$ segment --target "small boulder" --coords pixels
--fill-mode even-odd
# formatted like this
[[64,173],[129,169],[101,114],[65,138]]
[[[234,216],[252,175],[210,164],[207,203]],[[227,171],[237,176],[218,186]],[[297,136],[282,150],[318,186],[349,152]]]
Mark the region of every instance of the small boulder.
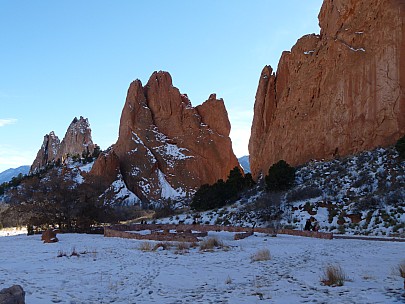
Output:
[[58,237],[57,239],[56,235],[58,231],[54,229],[48,229],[44,232],[43,233],[41,239],[44,243],[53,243],[58,242]]
[[0,304],[25,304],[25,293],[23,289],[20,285],[14,285],[11,287],[0,290]]

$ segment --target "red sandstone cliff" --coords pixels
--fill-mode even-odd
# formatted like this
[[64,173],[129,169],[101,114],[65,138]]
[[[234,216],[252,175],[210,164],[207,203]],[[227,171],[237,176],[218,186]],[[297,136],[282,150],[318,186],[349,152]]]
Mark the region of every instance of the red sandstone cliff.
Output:
[[268,65],[263,70],[259,82],[254,109],[254,116],[249,144],[251,172],[256,179],[260,172],[266,173],[271,165],[282,158],[293,165],[301,164],[313,159],[331,158],[350,154],[380,146],[386,146],[392,144],[405,133],[405,0],[372,0],[368,1],[346,0],[325,0],[319,15],[320,35],[308,35],[299,39],[291,51],[282,53],[276,74]]
[[31,167],[30,172],[34,172],[42,168],[48,164],[59,160],[63,160],[68,154],[72,156],[74,155],[78,155],[82,156],[83,152],[93,154],[95,146],[92,141],[90,125],[89,125],[88,119],[81,117],[78,119],[74,118],[68,129],[61,143],[59,139],[52,131],[49,135],[45,135],[43,143]]
[[[214,94],[202,105],[194,108],[186,95],[180,93],[178,89],[173,86],[170,74],[166,72],[154,72],[145,86],[138,80],[131,83],[121,117],[119,129],[119,137],[117,143],[112,146],[112,151],[97,159],[90,174],[99,174],[100,162],[115,164],[115,162],[107,159],[117,156],[119,160],[119,169],[128,188],[139,197],[149,200],[157,200],[161,198],[180,196],[194,190],[204,183],[213,183],[220,179],[226,179],[231,169],[239,165],[233,152],[230,137],[230,124],[223,100],[218,100]],[[116,175],[116,171],[102,174]],[[117,167],[113,164],[112,170]]]

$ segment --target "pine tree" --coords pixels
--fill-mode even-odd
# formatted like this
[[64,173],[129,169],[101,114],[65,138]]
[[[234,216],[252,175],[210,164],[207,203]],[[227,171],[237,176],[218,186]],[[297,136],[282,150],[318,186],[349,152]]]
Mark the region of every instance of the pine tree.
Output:
[[288,190],[294,184],[295,178],[295,168],[291,167],[288,163],[283,160],[281,160],[270,167],[269,172],[267,176],[265,176],[266,190],[269,191],[281,191]]

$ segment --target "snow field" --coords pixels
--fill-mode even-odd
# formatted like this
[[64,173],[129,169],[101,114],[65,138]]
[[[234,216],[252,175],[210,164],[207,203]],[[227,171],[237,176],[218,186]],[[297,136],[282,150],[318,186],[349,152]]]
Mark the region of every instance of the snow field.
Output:
[[[19,283],[26,292],[26,303],[234,303],[404,303],[403,279],[396,273],[398,266],[405,258],[405,243],[383,242],[356,240],[326,240],[280,235],[274,237],[258,234],[239,241],[233,241],[233,233],[223,232],[210,232],[208,237],[216,237],[226,245],[227,249],[216,249],[212,252],[202,252],[196,247],[183,254],[176,254],[175,249],[144,252],[139,249],[143,241],[114,238],[105,238],[101,235],[59,234],[60,243],[42,244],[40,235],[30,236],[20,235],[0,238],[0,289]],[[323,286],[320,281],[324,270],[328,264],[339,264],[349,279],[342,287]],[[264,248],[271,252],[271,260],[252,262],[251,256]],[[74,251],[78,252],[80,256],[69,256]],[[59,253],[66,253],[67,256],[57,257]]]

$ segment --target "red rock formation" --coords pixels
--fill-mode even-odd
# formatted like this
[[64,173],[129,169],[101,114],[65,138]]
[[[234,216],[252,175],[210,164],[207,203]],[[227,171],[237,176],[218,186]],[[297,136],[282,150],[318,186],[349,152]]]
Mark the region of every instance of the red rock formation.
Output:
[[[157,200],[162,197],[172,197],[185,194],[196,189],[202,184],[215,182],[219,179],[226,179],[231,169],[239,164],[232,150],[231,141],[229,137],[230,126],[224,102],[216,99],[215,95],[211,95],[209,100],[197,108],[193,108],[187,96],[181,93],[177,88],[173,86],[170,74],[166,72],[154,72],[147,84],[143,87],[141,81],[137,80],[131,83],[121,117],[118,142],[111,149],[119,158],[121,174],[128,188],[141,198],[151,200]],[[99,168],[99,162],[106,161],[98,158],[93,168]]]
[[256,179],[260,172],[266,173],[271,165],[282,158],[294,166],[314,159],[325,159],[352,154],[379,146],[386,146],[392,144],[405,133],[405,0],[374,0],[366,1],[344,0],[325,0],[319,15],[320,35],[308,35],[299,39],[291,51],[282,53],[276,74],[269,65],[263,69],[257,90],[251,136],[249,144],[250,160],[252,174]]
[[53,131],[48,134],[44,136],[43,144],[38,152],[36,157],[32,165],[31,164],[30,172],[33,173],[56,159],[60,149],[60,142],[59,138],[55,135]]
[[62,161],[68,154],[72,156],[74,155],[78,155],[82,156],[83,152],[93,154],[95,146],[92,141],[90,125],[87,118],[80,117],[80,119],[74,118],[68,129],[61,143],[59,139],[52,131],[49,135],[45,135],[43,143],[30,169],[31,173],[36,171],[42,168],[48,164],[57,161],[58,159]]
[[55,229],[48,229],[42,233],[41,239],[43,242],[44,243],[54,243],[59,241],[57,237],[56,236],[59,231]]
[[120,163],[118,157],[113,150],[109,150],[109,151],[101,153],[92,167],[91,174],[97,176],[106,178],[110,184],[115,181],[120,173]]
[[86,153],[93,154],[95,146],[92,141],[91,131],[89,123],[87,117],[86,119],[80,116],[79,120],[75,117],[72,122],[68,128],[66,133],[61,143],[61,146],[58,154],[58,158],[62,159],[66,157],[66,155],[78,155],[82,156],[83,152],[85,155]]

